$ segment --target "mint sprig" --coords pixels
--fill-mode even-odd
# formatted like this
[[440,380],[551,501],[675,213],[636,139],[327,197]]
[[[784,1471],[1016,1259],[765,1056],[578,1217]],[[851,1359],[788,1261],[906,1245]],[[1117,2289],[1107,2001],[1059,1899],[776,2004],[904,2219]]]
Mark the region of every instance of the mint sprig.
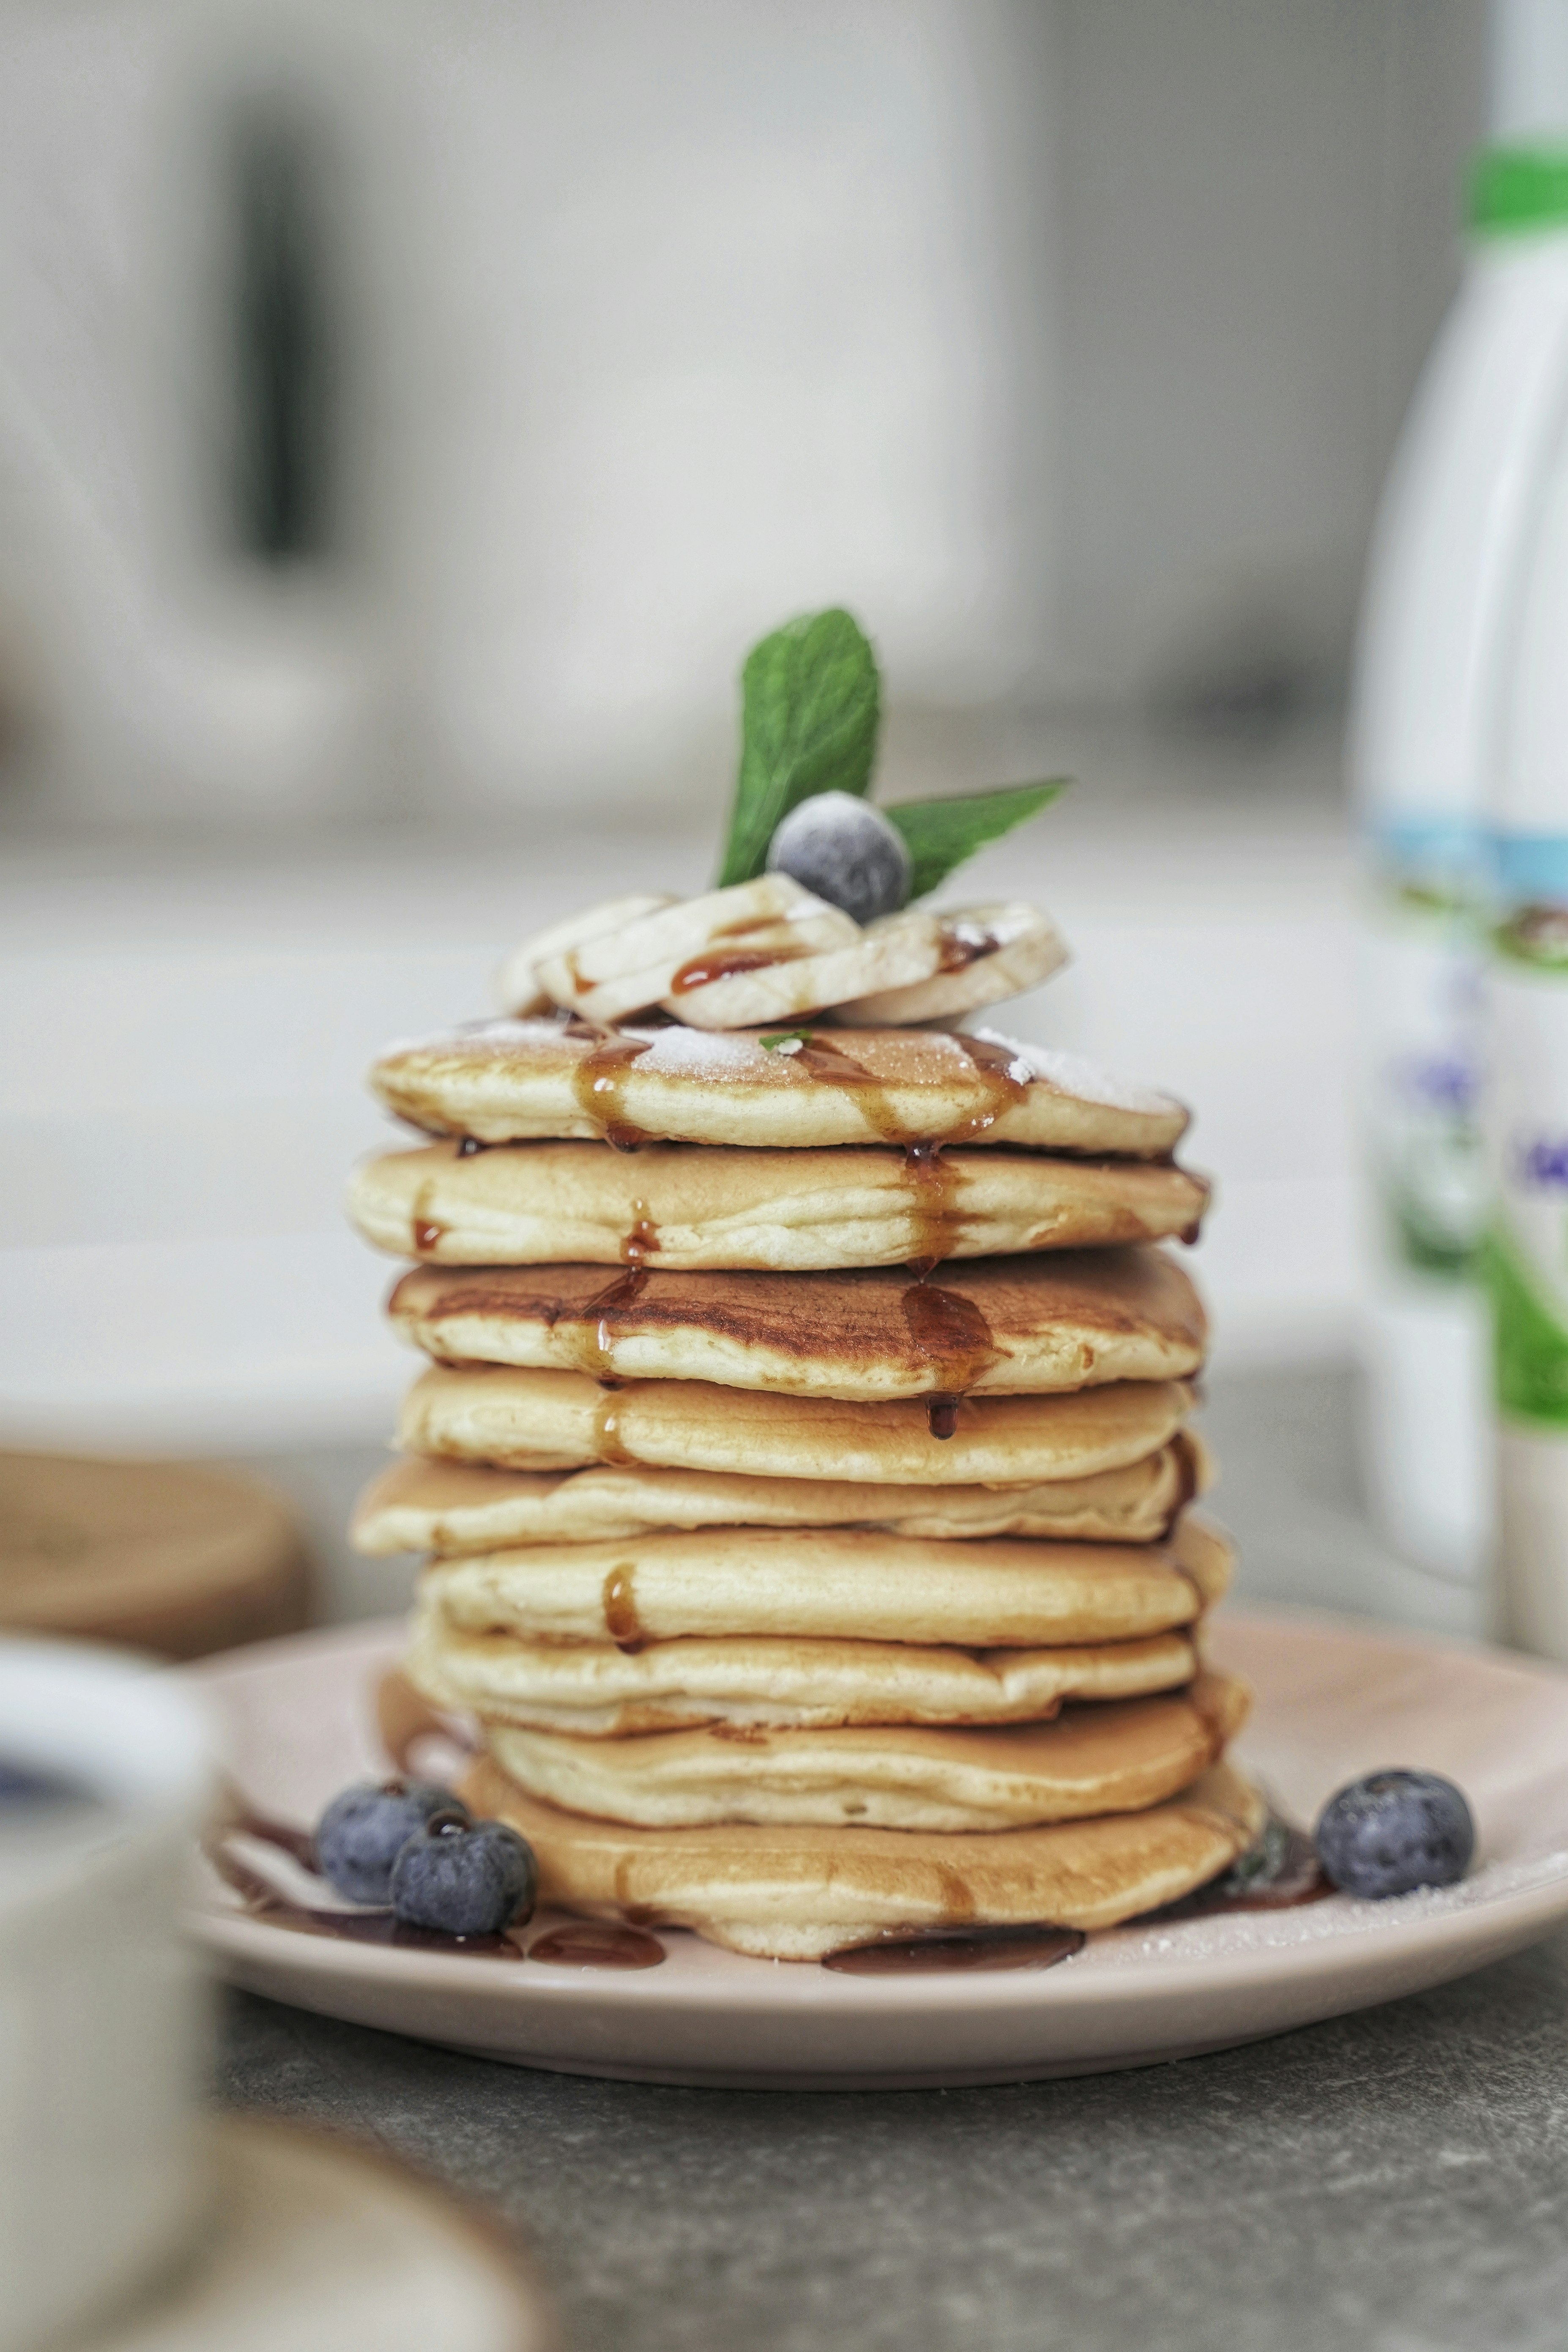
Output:
[[889,806],[883,812],[904,837],[911,854],[913,871],[910,897],[916,899],[935,889],[954,869],[984,845],[1002,836],[1057,798],[1070,781],[1062,778],[988,791],[961,798],[941,798]]
[[863,796],[870,784],[880,719],[880,681],[874,654],[863,633],[849,613],[838,608],[798,617],[755,646],[743,670],[742,752],[724,863],[718,878],[721,886],[745,882],[762,873],[773,832],[791,808],[807,797],[832,789]]
[[[840,607],[793,619],[753,647],[743,668],[741,756],[719,886],[747,882],[763,872],[772,835],[784,816],[803,799],[832,790],[864,797],[871,784],[880,721],[880,677],[873,646],[852,616]],[[974,852],[1008,833],[1057,797],[1069,780],[1057,779],[977,793],[894,805],[883,811],[909,845],[913,867],[911,900],[927,895]]]

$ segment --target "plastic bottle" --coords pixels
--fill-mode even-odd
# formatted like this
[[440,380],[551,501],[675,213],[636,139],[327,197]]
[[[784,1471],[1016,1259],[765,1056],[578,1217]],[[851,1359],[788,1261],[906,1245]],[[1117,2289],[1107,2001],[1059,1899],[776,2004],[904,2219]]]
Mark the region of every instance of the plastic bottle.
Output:
[[[1433,1587],[1427,1615],[1479,1630],[1493,1518],[1486,1303],[1475,1272],[1484,1215],[1484,1184],[1475,1109],[1480,1040],[1482,814],[1521,568],[1568,383],[1568,179],[1552,147],[1508,145],[1484,151],[1471,173],[1467,278],[1423,376],[1396,460],[1375,535],[1364,613],[1350,751],[1366,848],[1362,1087],[1369,1194],[1369,1264],[1362,1350],[1367,1387],[1365,1469],[1374,1512],[1394,1548],[1448,1587]],[[1568,6],[1563,0],[1522,0],[1495,12],[1494,120],[1505,129],[1536,128],[1544,113],[1568,126]]]
[[[1500,1631],[1521,1645],[1568,1662],[1568,393],[1561,400],[1554,451],[1540,486],[1513,633],[1513,651],[1500,717],[1490,814],[1493,897],[1488,981],[1488,1071],[1483,1120],[1492,1213],[1487,1256],[1495,1318]],[[1553,184],[1568,218],[1568,152],[1556,158]]]

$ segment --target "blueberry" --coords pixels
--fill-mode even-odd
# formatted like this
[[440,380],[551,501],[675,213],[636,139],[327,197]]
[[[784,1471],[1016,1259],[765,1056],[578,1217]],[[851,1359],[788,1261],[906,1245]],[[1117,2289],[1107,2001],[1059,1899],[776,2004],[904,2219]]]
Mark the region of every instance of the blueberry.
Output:
[[436,1813],[464,1811],[450,1791],[428,1783],[393,1780],[381,1785],[362,1784],[345,1790],[326,1808],[315,1831],[318,1865],[340,1894],[364,1904],[386,1904],[390,1899],[392,1865],[409,1837]]
[[471,1822],[456,1811],[437,1815],[414,1832],[399,1853],[392,1875],[392,1901],[398,1919],[407,1925],[455,1936],[497,1933],[517,1918],[531,1915],[537,1893],[538,1869],[533,1851],[518,1833],[497,1821]]
[[767,858],[768,870],[786,872],[801,886],[863,924],[900,909],[908,898],[913,875],[911,856],[904,838],[884,814],[862,799],[835,790],[807,798],[786,815],[773,834]]
[[1474,1826],[1467,1800],[1455,1785],[1437,1775],[1409,1769],[1390,1768],[1342,1788],[1322,1811],[1315,1833],[1318,1854],[1325,1873],[1335,1885],[1353,1895],[1377,1899],[1454,1883],[1463,1876],[1474,1851]]

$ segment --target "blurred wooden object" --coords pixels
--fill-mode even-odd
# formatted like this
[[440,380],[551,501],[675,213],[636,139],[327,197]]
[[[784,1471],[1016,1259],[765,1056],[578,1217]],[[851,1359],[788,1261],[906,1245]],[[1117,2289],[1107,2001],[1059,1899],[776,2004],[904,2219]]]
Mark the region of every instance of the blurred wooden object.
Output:
[[262,1483],[234,1469],[205,1464],[100,1459],[44,1454],[0,1453],[0,1628],[57,1633],[135,1645],[172,1659],[187,1659],[302,1628],[308,1622],[309,1568],[301,1535],[284,1502]]

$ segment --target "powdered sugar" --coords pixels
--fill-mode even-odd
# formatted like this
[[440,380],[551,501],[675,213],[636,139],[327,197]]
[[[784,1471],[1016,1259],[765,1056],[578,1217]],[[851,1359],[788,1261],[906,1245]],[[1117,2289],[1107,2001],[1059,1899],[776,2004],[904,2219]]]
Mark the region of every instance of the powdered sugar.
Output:
[[1568,1875],[1568,1852],[1554,1850],[1531,1856],[1518,1855],[1487,1864],[1454,1887],[1424,1890],[1376,1903],[1336,1894],[1316,1903],[1279,1910],[1239,1911],[1193,1919],[1136,1924],[1092,1937],[1082,1958],[1100,1967],[1144,1967],[1152,1962],[1206,1962],[1249,1952],[1301,1950],[1353,1937],[1406,1931],[1561,1885]]
[[678,1024],[666,1027],[644,1029],[627,1028],[623,1034],[650,1041],[647,1052],[638,1057],[636,1067],[641,1072],[680,1077],[707,1078],[768,1068],[773,1059],[750,1034],[703,1030]]
[[979,1041],[1001,1046],[1016,1057],[1008,1073],[1020,1083],[1037,1077],[1069,1097],[1131,1112],[1166,1115],[1176,1107],[1170,1097],[1152,1088],[1108,1075],[1083,1056],[1019,1041],[984,1026],[972,1033]]

